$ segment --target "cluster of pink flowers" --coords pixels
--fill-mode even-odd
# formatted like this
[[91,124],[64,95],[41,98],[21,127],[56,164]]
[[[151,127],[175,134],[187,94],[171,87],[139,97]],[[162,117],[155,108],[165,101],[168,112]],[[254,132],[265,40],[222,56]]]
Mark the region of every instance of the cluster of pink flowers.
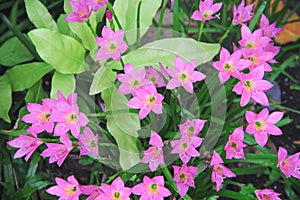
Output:
[[[147,70],[143,68],[139,70],[135,69],[131,64],[127,63],[124,67],[124,74],[118,74],[117,78],[121,83],[117,91],[121,94],[130,94],[134,97],[129,100],[128,105],[130,108],[139,109],[139,118],[143,119],[152,111],[157,114],[161,114],[163,111],[162,107],[162,103],[164,96],[158,93],[157,88],[164,87],[168,89],[173,89],[182,86],[186,90],[191,93],[193,93],[193,82],[204,80],[205,75],[195,70],[196,65],[195,61],[193,61],[186,63],[178,56],[176,56],[175,61],[175,66],[172,70],[171,68],[164,69],[161,64],[161,68],[160,73],[150,66]],[[164,77],[168,82],[166,85],[164,81]]]
[[[77,94],[75,93],[70,94],[67,99],[66,99],[59,90],[57,94],[58,100],[47,98],[43,100],[42,104],[30,103],[28,104],[27,108],[30,113],[26,115],[21,120],[32,125],[27,129],[28,135],[19,135],[19,137],[8,142],[9,145],[19,149],[14,156],[14,158],[19,158],[26,155],[25,160],[27,161],[34,152],[43,142],[37,135],[45,131],[59,137],[60,143],[44,143],[47,147],[41,154],[42,157],[49,157],[49,163],[57,162],[58,166],[61,166],[71,150],[73,149],[73,145],[71,139],[74,141],[78,141],[76,145],[80,146],[80,156],[91,154],[98,158],[98,135],[94,135],[91,130],[87,125],[89,121],[85,114],[81,113],[77,104],[76,105],[77,98]],[[80,133],[81,127],[85,127],[83,133]],[[68,134],[69,131],[72,135]]]
[[100,9],[105,5],[108,4],[108,0],[69,0],[70,5],[73,11],[72,13],[68,14],[65,20],[65,21],[70,22],[84,22],[88,19],[92,12],[93,11],[95,12]]

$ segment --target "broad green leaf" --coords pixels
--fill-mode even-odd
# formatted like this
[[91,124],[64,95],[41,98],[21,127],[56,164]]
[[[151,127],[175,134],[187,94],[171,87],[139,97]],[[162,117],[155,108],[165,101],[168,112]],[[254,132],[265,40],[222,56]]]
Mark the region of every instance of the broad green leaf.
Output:
[[69,26],[72,32],[76,34],[81,40],[83,46],[87,49],[91,51],[95,49],[97,49],[98,46],[95,40],[95,37],[92,32],[90,27],[85,23],[71,22],[70,21]]
[[25,5],[27,14],[31,22],[34,24],[36,28],[46,28],[48,29],[57,31],[58,29],[56,24],[52,17],[45,6],[38,0],[25,0]]
[[[115,139],[117,143],[120,154],[119,160],[120,164],[123,170],[129,169],[140,161],[139,152],[136,144],[136,140],[138,136],[137,132],[140,128],[140,122],[138,116],[138,114],[134,113],[116,113],[116,112],[112,115],[107,115],[107,127],[109,131]],[[114,86],[108,89],[107,89],[102,93],[102,97],[105,103],[106,111],[112,111],[128,109],[127,103],[128,101],[124,95],[117,93],[117,88]]]
[[8,114],[11,106],[12,104],[12,92],[11,87],[9,81],[8,81],[6,76],[2,76],[1,78],[0,76],[0,97],[1,95],[0,102],[0,118],[1,118],[7,122],[9,123],[11,122],[10,118]]
[[52,70],[54,69],[48,64],[43,62],[31,62],[33,63],[24,64],[16,66],[7,71],[5,75],[6,75],[11,84],[13,92],[14,91],[22,91],[22,90],[30,88],[32,86],[46,74]]
[[[183,58],[187,62],[192,60],[196,60],[197,65],[199,65],[209,61],[219,52],[220,46],[219,44],[213,44],[198,42],[192,39],[188,38],[169,38],[155,41],[147,44],[136,50],[130,52],[122,57],[124,63],[129,63],[138,68],[151,65],[157,69],[159,69],[159,61],[165,66],[170,66],[168,67],[173,68],[174,64],[174,60],[177,55]],[[112,67],[122,69],[120,62],[112,62]]]
[[57,72],[55,72],[52,78],[52,85],[50,95],[50,97],[56,99],[57,97],[57,91],[60,90],[64,96],[67,96],[75,91],[75,85],[76,87],[75,78],[73,74],[64,74]]
[[[125,36],[129,45],[130,45],[136,42],[137,32],[136,33],[137,26],[138,6],[140,1],[141,1],[140,13],[140,21],[139,25],[140,29],[140,36],[142,37],[146,32],[152,23],[152,20],[157,12],[161,4],[162,0],[154,0],[156,1],[151,0],[116,0],[114,3],[113,8],[115,13],[119,20],[121,25],[125,32]],[[116,23],[114,27],[118,27]]]
[[80,43],[73,38],[59,33],[60,32],[53,31],[46,29],[36,29],[29,32],[28,34],[30,38],[36,47],[37,51],[42,59],[51,65],[58,71],[62,73],[69,74],[73,74],[80,73],[86,70],[88,67],[84,62],[85,54],[85,50]]
[[17,37],[13,37],[5,42],[0,48],[0,64],[4,66],[12,66],[25,62],[32,60],[34,58],[32,55],[24,45]]
[[116,73],[112,71],[112,68],[110,67],[103,66],[99,68],[95,74],[95,75],[93,79],[92,85],[91,85],[89,94],[92,95],[102,92],[113,85],[116,78]]

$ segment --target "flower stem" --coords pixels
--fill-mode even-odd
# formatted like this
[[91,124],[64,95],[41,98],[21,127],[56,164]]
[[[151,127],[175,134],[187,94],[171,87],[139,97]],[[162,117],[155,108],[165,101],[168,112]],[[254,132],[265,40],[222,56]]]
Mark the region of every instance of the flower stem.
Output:
[[235,25],[236,24],[231,23],[230,27],[229,27],[220,39],[219,42],[220,45],[226,37],[227,38],[229,33]]
[[197,36],[197,41],[200,41],[201,39],[202,34],[205,22],[206,21],[201,21]]

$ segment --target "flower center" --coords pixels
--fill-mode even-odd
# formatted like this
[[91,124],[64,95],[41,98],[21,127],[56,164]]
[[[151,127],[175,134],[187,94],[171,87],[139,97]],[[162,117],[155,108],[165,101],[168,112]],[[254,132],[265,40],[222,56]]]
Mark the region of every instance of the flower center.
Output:
[[156,77],[152,76],[150,79],[151,82],[156,83]]
[[149,186],[147,186],[147,188],[149,195],[153,193],[153,194],[157,195],[159,193],[158,186],[156,183],[154,183]]
[[186,173],[181,173],[179,176],[181,182],[183,183],[187,181],[188,175],[187,177]]
[[255,123],[254,121],[256,131],[263,130],[264,128],[265,122],[256,121]]
[[70,118],[72,122],[73,121],[77,121],[77,115],[75,114],[71,114]]
[[271,198],[265,194],[263,194],[262,197],[263,200],[271,200]]
[[182,147],[185,151],[188,147],[188,144],[185,142],[181,144]]
[[250,93],[251,89],[252,83],[250,80],[246,80],[244,83],[244,85],[248,93]]
[[180,79],[184,81],[189,77],[184,73],[183,72],[180,76]]
[[46,113],[39,114],[38,118],[42,121],[46,122],[49,121],[50,117],[50,113],[46,112]]
[[93,139],[90,143],[90,146],[93,148],[97,147],[96,146],[96,144],[94,140]]
[[237,145],[236,142],[232,141],[234,142],[231,142],[231,147],[234,149],[236,149]]
[[154,96],[151,96],[149,99],[150,104],[155,104],[155,100],[156,100]]
[[120,194],[117,190],[114,194],[115,199],[116,198],[119,198],[120,196]]
[[207,10],[205,11],[204,12],[202,16],[204,18],[209,18],[211,15]]
[[139,81],[135,80],[134,81],[133,86],[135,87],[139,86]]
[[113,43],[110,44],[110,49],[113,50],[114,50],[118,47]]
[[65,194],[74,196],[76,192],[76,186],[72,186],[71,188],[64,188]]
[[289,168],[289,162],[285,160],[284,159],[283,164],[284,167],[287,171]]

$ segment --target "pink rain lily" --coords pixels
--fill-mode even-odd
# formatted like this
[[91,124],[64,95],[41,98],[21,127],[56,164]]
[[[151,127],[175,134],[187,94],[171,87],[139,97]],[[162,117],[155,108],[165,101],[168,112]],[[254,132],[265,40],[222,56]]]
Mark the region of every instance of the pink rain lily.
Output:
[[[80,127],[83,127],[87,125],[89,120],[88,119],[84,113],[79,112],[79,108],[77,104],[72,103],[72,105],[71,105],[65,101],[62,101],[58,100],[57,103],[56,107],[56,111],[52,113],[52,119],[57,123],[54,130],[54,135],[56,136],[60,136],[66,133],[70,130],[72,134],[77,139],[80,132]],[[72,97],[75,94],[71,94]]]
[[263,14],[262,15],[260,21],[260,27],[262,30],[262,35],[265,36],[272,38],[275,38],[279,36],[279,33],[284,29],[280,28],[276,28],[276,22],[275,22],[271,24],[269,24],[269,21],[267,17]]
[[55,178],[57,185],[53,186],[46,190],[47,193],[60,197],[59,200],[67,200],[65,199],[72,200],[78,200],[80,195],[82,194],[78,181],[76,180],[74,176],[69,176],[66,182],[65,180],[64,180],[58,177]]
[[236,79],[239,75],[241,70],[242,70],[250,66],[251,65],[251,61],[250,61],[242,59],[241,60],[242,52],[241,50],[236,50],[231,56],[228,50],[222,47],[221,51],[220,52],[220,61],[217,61],[213,63],[213,67],[217,69],[219,72],[219,76],[218,74],[219,79],[222,83],[226,82],[230,77],[231,76],[235,77]]
[[170,77],[167,71],[168,70],[168,66],[164,67],[162,64],[162,63],[159,62],[160,70],[160,72],[164,79],[168,81],[170,80]]
[[164,159],[162,147],[164,146],[161,138],[156,132],[152,131],[151,130],[151,135],[149,143],[153,146],[147,149],[147,150],[143,152],[145,156],[142,158],[141,162],[145,163],[149,163],[149,167],[152,172],[155,171],[160,164],[164,164]]
[[200,146],[203,140],[203,138],[195,137],[191,137],[191,138],[185,135],[184,135],[178,140],[174,140],[170,142],[173,149],[170,153],[174,154],[178,153],[180,158],[181,159],[183,163],[188,163],[191,157],[199,157],[200,155],[200,153],[195,149]]
[[181,136],[185,135],[191,138],[191,137],[198,136],[200,132],[203,128],[207,120],[195,119],[191,120],[187,118],[186,122],[184,124],[180,124],[178,125],[180,132]]
[[19,137],[7,142],[7,144],[13,147],[18,148],[20,149],[15,153],[14,158],[19,158],[25,155],[25,161],[27,162],[36,149],[40,146],[43,142],[33,134],[34,137],[32,137],[25,135],[20,134],[17,136]]
[[239,82],[234,86],[233,91],[239,95],[241,95],[241,99],[240,104],[242,107],[246,105],[252,98],[253,102],[254,103],[258,103],[265,106],[269,106],[269,102],[265,92],[274,86],[271,83],[267,81],[262,79],[264,75],[264,68],[263,66],[259,66],[254,69],[248,74],[241,73],[240,77],[239,78],[240,82]]
[[84,132],[83,134],[79,134],[79,138],[78,136],[79,142],[76,144],[80,146],[80,156],[91,154],[94,155],[95,158],[98,159],[98,135],[94,135],[90,128],[86,127],[84,128]]
[[255,192],[256,196],[258,199],[259,200],[281,200],[278,196],[282,194],[278,193],[277,193],[270,189],[265,189],[261,190],[256,190]]
[[211,179],[211,181],[216,183],[216,191],[219,191],[220,189],[224,178],[229,177],[231,178],[236,176],[233,172],[222,164],[220,164],[224,162],[217,152],[214,151],[211,162],[211,166],[213,166],[212,174]]
[[236,128],[233,132],[229,137],[229,139],[224,148],[224,149],[226,152],[226,159],[228,159],[237,158],[235,159],[245,158],[243,148],[247,146],[247,145],[243,143],[244,135],[243,126]]
[[117,79],[122,83],[119,87],[118,89],[118,93],[123,94],[130,94],[130,93],[134,94],[135,90],[146,84],[148,84],[150,83],[145,81],[146,74],[146,70],[144,69],[139,70],[137,71],[132,65],[127,63],[126,65],[125,63],[124,70],[125,74],[117,74]]
[[111,58],[116,61],[120,61],[121,57],[121,54],[125,52],[127,50],[128,46],[124,40],[123,41],[124,36],[124,32],[123,30],[119,30],[115,32],[106,26],[104,26],[102,30],[102,37],[96,37],[95,39],[97,43],[100,47],[96,54],[96,60],[105,60]]
[[280,47],[278,46],[274,46],[274,42],[270,42],[267,46],[263,48],[264,52],[268,52],[273,53],[273,59],[269,60],[268,63],[277,63],[277,62],[274,58],[280,51]]
[[73,11],[73,12],[68,15],[67,16],[65,20],[67,22],[82,22],[87,21],[91,13],[91,10],[88,4],[89,3],[85,1],[87,0],[80,0],[72,1],[74,0],[69,0],[69,2]]
[[288,178],[292,176],[298,179],[300,179],[300,162],[299,155],[300,157],[300,152],[294,154],[287,158],[288,152],[287,154],[287,150],[281,147],[279,147],[278,154],[278,165],[277,165],[280,169],[285,175]]
[[72,149],[72,143],[67,134],[65,134],[60,137],[60,140],[62,144],[52,143],[46,143],[47,149],[44,150],[41,154],[42,157],[50,157],[49,162],[50,164],[56,162],[58,163],[56,164],[60,167]]
[[199,2],[199,10],[194,11],[191,17],[191,19],[201,21],[207,21],[215,18],[217,17],[213,15],[220,10],[222,6],[222,3],[219,3],[213,4],[213,0],[204,0]]
[[257,142],[260,146],[265,146],[266,142],[267,144],[268,136],[269,134],[278,136],[283,134],[282,132],[275,124],[281,120],[283,116],[283,112],[274,112],[269,115],[269,112],[267,108],[262,109],[258,114],[256,114],[250,111],[247,111],[245,116],[248,123],[248,125],[246,129],[246,132],[250,134],[254,134],[254,137]]
[[108,0],[87,0],[89,5],[91,6],[93,11],[95,11],[99,10],[104,6],[107,4],[108,4]]
[[272,52],[267,52],[262,49],[264,48],[259,47],[255,48],[257,49],[251,50],[244,48],[243,51],[243,56],[244,58],[249,60],[251,64],[250,65],[249,67],[250,71],[257,67],[261,65],[264,67],[264,71],[268,72],[272,71],[272,67],[267,63],[270,61],[274,58],[275,54]]
[[168,74],[173,78],[168,82],[168,83],[166,87],[168,89],[173,89],[182,86],[186,89],[185,90],[192,94],[193,92],[193,83],[199,81],[203,80],[206,76],[200,72],[196,71],[195,70],[196,65],[196,61],[194,60],[188,63],[186,63],[178,56],[176,56],[175,61],[175,68],[171,69],[167,69]]
[[30,133],[40,133],[46,130],[48,133],[52,133],[54,126],[54,122],[51,117],[52,109],[51,107],[47,106],[47,104],[43,103],[42,105],[34,103],[28,103],[27,108],[30,113],[30,114],[25,115],[22,119],[25,123],[31,123],[32,125],[27,131]]
[[95,185],[81,185],[79,186],[82,193],[82,194],[87,195],[89,196],[85,199],[88,200],[102,200],[102,198],[105,194],[104,193],[100,187]]
[[271,41],[272,40],[268,37],[262,37],[262,29],[259,29],[251,33],[251,31],[246,25],[242,25],[241,30],[241,34],[242,38],[239,42],[239,43],[241,46],[241,47],[253,50],[258,47],[266,47]]
[[170,7],[169,12],[171,13],[173,11],[174,5],[174,0],[170,0]]
[[166,188],[164,186],[164,180],[163,176],[157,176],[152,178],[152,179],[146,176],[144,176],[143,181],[144,182],[137,185],[132,188],[132,193],[137,195],[141,195],[140,200],[163,200],[165,196],[166,197],[167,197],[171,195],[170,191]]
[[199,167],[187,166],[185,163],[181,166],[183,167],[174,166],[173,164],[174,173],[174,177],[173,179],[176,183],[179,195],[180,195],[182,199],[187,192],[189,188],[190,187],[195,188],[194,180],[192,179],[197,176],[198,168]]
[[130,188],[124,186],[124,184],[123,180],[119,177],[113,181],[111,185],[103,184],[102,185],[102,189],[105,195],[100,199],[105,200],[130,200],[129,196],[130,196],[132,192]]
[[157,93],[157,91],[154,85],[153,84],[149,84],[137,89],[135,92],[135,96],[131,99],[129,100],[128,104],[129,108],[140,109],[139,114],[139,118],[142,119],[146,117],[150,112],[151,110],[155,113],[157,114],[161,114],[162,112],[162,102],[164,98],[161,94]]
[[247,6],[244,6],[245,3],[244,0],[242,0],[239,6],[237,8],[235,4],[234,3],[233,16],[233,24],[238,24],[242,25],[243,23],[248,21],[252,19],[253,18],[253,14],[252,11],[254,3]]
[[165,85],[164,81],[160,73],[155,70],[151,65],[147,70],[145,78],[149,81],[151,81],[157,88],[164,87]]

